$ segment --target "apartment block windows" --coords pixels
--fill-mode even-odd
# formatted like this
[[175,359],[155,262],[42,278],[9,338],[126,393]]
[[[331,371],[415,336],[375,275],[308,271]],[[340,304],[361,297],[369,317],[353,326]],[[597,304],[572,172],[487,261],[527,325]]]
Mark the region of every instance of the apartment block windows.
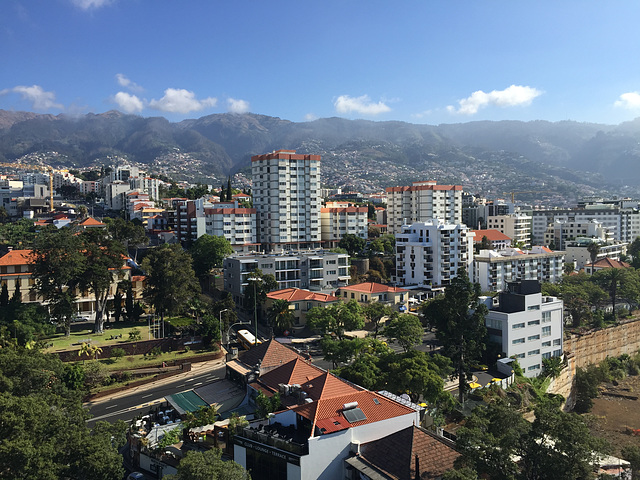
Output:
[[542,337],[546,337],[551,335],[551,326],[544,326],[546,327],[542,327]]

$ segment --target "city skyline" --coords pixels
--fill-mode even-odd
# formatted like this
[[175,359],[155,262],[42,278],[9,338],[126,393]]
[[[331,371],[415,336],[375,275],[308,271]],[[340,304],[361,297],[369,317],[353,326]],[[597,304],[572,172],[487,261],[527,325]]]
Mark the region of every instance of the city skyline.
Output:
[[297,122],[329,117],[436,124],[488,120],[565,120],[617,124],[640,116],[640,66],[629,58],[640,42],[634,23],[640,12],[640,5],[628,0],[611,4],[572,1],[517,4],[510,2],[408,2],[397,6],[381,2],[324,2],[320,4],[302,4],[288,1],[244,4],[204,2],[181,4],[143,0],[68,0],[21,2],[9,0],[1,6],[0,35],[3,68],[0,74],[0,109],[72,114],[99,113],[114,109],[146,117],[163,116],[173,121],[224,112],[265,114]]

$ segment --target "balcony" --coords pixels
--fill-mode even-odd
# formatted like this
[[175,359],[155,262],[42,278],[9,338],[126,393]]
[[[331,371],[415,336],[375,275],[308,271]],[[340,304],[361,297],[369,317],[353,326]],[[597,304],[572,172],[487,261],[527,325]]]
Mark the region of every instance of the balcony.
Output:
[[255,427],[244,427],[237,435],[240,439],[244,438],[261,444],[266,445],[301,456],[308,454],[308,438],[310,433],[301,431],[291,426],[285,427],[278,424],[272,425],[262,425]]

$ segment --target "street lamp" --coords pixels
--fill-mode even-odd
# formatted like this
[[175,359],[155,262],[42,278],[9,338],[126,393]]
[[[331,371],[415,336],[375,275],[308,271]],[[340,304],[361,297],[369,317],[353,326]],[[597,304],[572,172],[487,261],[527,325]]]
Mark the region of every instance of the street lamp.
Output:
[[223,340],[224,340],[223,336],[222,319],[222,313],[227,311],[230,309],[224,309],[219,312],[219,319],[221,338],[221,345],[223,344]]

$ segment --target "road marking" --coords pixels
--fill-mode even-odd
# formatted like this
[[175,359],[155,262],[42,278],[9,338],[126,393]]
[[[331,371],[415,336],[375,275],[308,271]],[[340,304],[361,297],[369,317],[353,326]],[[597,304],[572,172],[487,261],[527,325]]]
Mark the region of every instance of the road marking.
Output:
[[203,383],[204,382],[201,382],[194,384],[194,386],[202,385]]
[[186,382],[194,381],[196,379],[194,378],[189,378],[191,379],[187,379]]
[[108,406],[104,409],[109,409],[117,407],[117,405],[110,405],[112,406]]
[[147,398],[153,395],[154,394],[150,394],[146,395],[140,397],[142,398]]
[[181,384],[183,385],[179,385],[175,388],[181,388],[186,386],[186,384]]

